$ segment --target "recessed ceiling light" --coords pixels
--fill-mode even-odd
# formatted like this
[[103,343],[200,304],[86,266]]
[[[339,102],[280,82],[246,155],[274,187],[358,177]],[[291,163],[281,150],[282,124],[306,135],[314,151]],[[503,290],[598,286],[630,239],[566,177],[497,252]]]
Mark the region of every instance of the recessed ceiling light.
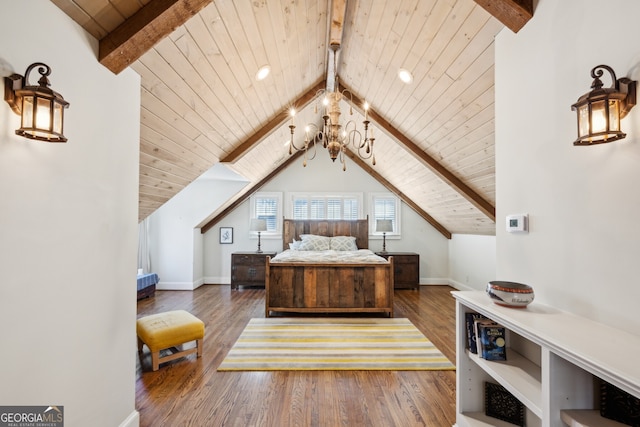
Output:
[[270,66],[268,65],[264,65],[258,70],[255,76],[256,80],[260,81],[265,79],[268,75],[270,72]]
[[398,76],[402,82],[403,81],[405,84],[409,84],[413,81],[413,77],[410,71],[402,68],[398,71]]

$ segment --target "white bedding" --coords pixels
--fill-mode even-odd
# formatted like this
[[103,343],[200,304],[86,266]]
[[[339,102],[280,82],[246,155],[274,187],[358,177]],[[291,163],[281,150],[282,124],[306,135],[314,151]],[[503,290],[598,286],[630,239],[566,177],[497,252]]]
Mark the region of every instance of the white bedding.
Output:
[[360,249],[356,251],[338,251],[334,250],[312,251],[303,251],[287,249],[271,259],[271,263],[286,262],[312,262],[335,263],[364,263],[381,264],[389,262],[386,259],[374,254],[370,249]]

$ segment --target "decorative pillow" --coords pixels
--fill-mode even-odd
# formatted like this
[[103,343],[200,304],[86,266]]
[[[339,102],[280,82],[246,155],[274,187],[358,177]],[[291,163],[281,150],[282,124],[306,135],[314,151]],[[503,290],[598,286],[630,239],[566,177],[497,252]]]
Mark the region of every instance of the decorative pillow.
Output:
[[358,249],[356,243],[356,238],[352,236],[336,236],[331,238],[330,245],[330,250],[343,251],[357,251]]
[[299,246],[298,245],[298,250],[309,251],[321,251],[330,249],[330,237],[314,235],[300,235],[302,240]]
[[298,249],[301,243],[301,241],[298,241],[294,239],[292,240],[294,241],[289,244],[289,249],[294,250],[300,250]]

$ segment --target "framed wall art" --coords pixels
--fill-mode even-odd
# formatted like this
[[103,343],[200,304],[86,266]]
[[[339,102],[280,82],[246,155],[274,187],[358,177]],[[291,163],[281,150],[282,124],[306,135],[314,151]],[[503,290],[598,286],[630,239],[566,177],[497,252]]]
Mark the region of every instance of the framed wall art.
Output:
[[231,227],[220,227],[220,231],[219,242],[221,244],[232,244],[233,242],[233,228]]

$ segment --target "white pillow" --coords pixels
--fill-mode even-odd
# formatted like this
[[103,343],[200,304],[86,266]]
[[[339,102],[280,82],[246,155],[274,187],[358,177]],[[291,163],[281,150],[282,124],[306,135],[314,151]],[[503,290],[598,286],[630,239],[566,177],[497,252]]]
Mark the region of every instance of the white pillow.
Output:
[[294,239],[292,240],[294,241],[289,244],[289,248],[292,250],[300,250],[298,249],[301,243],[301,241],[298,241]]
[[330,249],[330,237],[314,235],[300,235],[302,240],[297,250],[306,251],[321,251]]
[[330,250],[343,251],[357,251],[358,249],[356,243],[356,238],[352,236],[336,236],[331,238],[330,245]]

